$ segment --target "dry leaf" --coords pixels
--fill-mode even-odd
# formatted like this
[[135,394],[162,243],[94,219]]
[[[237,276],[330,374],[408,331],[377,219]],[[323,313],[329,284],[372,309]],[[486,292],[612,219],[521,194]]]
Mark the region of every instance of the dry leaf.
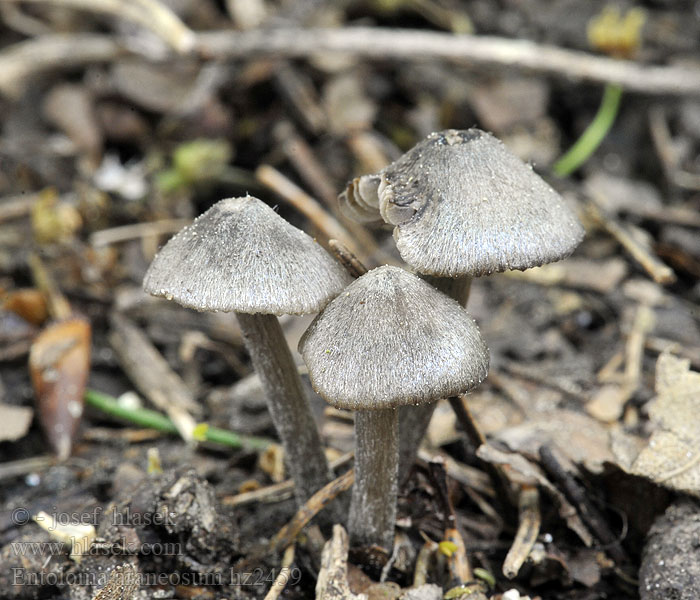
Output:
[[700,412],[700,373],[690,371],[690,361],[675,357],[668,353],[662,353],[658,359],[656,369],[656,396],[648,406],[653,432],[647,443],[633,460],[626,459],[625,454],[616,450],[617,462],[630,473],[642,476],[666,487],[700,497],[700,427],[697,419]]
[[696,418],[700,412],[700,374],[690,370],[690,361],[663,352],[656,364],[656,397],[649,404],[649,415],[653,428],[651,437],[634,458],[629,457],[630,444],[613,448],[619,465],[632,474],[641,476],[672,489],[700,497],[700,427]]
[[599,422],[587,415],[567,410],[553,410],[521,425],[505,429],[495,436],[509,446],[511,449],[537,456],[541,445],[556,446],[568,459],[577,464],[584,464],[587,469],[596,473],[601,472],[604,461],[614,462],[614,457],[609,448],[607,430]]
[[39,421],[46,435],[52,449],[62,460],[69,456],[72,445],[83,411],[83,398],[90,365],[90,351],[91,329],[89,323],[81,317],[73,317],[67,320],[50,325],[42,331],[32,344],[29,359],[30,372],[38,410]]

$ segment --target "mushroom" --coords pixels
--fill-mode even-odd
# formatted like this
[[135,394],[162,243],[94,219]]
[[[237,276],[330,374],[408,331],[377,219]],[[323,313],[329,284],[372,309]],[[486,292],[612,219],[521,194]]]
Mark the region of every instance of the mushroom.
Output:
[[350,282],[349,275],[313,239],[281,218],[275,211],[257,198],[247,196],[221,200],[172,238],[154,259],[142,284],[147,293],[173,300],[186,307],[202,311],[231,311],[235,312],[255,369],[262,381],[271,415],[286,454],[289,471],[294,481],[297,500],[301,504],[330,480],[330,472],[311,411],[294,361],[277,318],[281,314],[299,315],[317,312]]
[[434,403],[437,399],[466,392],[480,384],[488,371],[488,353],[475,322],[459,304],[417,277],[398,267],[384,266],[368,272],[353,282],[318,315],[301,338],[299,348],[307,365],[312,386],[332,406],[355,411],[355,483],[353,487],[349,521],[350,534],[354,544],[391,547],[395,520],[398,467],[398,406]]
[[[394,226],[394,236],[399,253],[405,262],[428,281],[466,306],[471,278],[508,270],[522,270],[563,259],[572,253],[583,237],[584,230],[561,196],[533,171],[531,167],[507,150],[497,138],[476,128],[466,130],[447,130],[431,134],[375,176],[363,176],[364,186],[353,186],[353,199],[361,194],[365,201],[354,200],[366,209],[372,206],[385,222]],[[405,408],[401,416],[401,452],[402,472],[412,464],[417,445],[425,432],[434,407],[426,406],[419,409]],[[379,175],[380,179],[376,192],[367,188]],[[349,204],[347,190],[340,198],[341,207]]]

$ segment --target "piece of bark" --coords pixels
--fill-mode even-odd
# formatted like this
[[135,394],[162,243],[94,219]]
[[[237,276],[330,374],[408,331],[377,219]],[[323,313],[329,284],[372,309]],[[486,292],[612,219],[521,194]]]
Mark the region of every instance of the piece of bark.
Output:
[[347,573],[348,567],[347,562],[349,543],[348,535],[342,525],[333,525],[333,538],[325,544],[322,555],[321,566],[316,585],[316,600],[367,600],[367,594],[353,594],[348,586]]

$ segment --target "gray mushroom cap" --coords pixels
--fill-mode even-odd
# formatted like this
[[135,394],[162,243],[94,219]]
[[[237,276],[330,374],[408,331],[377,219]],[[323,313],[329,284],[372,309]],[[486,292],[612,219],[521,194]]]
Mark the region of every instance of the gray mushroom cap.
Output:
[[474,277],[507,270],[522,270],[559,260],[569,255],[583,238],[584,230],[561,196],[534,172],[531,167],[509,152],[497,138],[477,129],[449,130],[433,133],[381,172],[382,181],[379,187],[379,209],[385,221],[395,226],[394,235],[399,252],[405,262],[420,273],[451,277],[466,275]]
[[279,216],[275,211],[257,198],[247,196],[221,200],[168,241],[153,261],[144,278],[143,287],[150,294],[174,300],[183,306],[205,311],[234,311],[243,313],[290,314],[305,314],[317,312],[344,288],[351,280],[345,270],[314,240]]
[[370,271],[356,280],[328,305],[315,319],[302,337],[298,347],[307,365],[313,387],[327,402],[336,407],[357,410],[383,409],[403,405],[426,403],[470,390],[481,383],[488,371],[488,352],[477,326],[469,315],[459,304],[417,277],[398,267],[384,266]]

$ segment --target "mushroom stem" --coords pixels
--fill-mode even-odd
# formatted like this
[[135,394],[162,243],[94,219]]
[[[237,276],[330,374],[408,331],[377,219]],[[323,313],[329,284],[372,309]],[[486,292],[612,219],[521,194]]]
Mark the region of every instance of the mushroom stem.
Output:
[[331,473],[321,443],[319,433],[294,360],[285,339],[277,317],[273,315],[236,313],[237,318],[255,369],[260,378],[266,396],[268,408],[284,449],[288,470],[295,484],[295,493],[298,504],[302,505],[318,490],[332,480]]
[[[426,432],[437,402],[415,406],[402,406],[399,410],[399,472],[400,480],[403,481],[407,478],[414,463],[419,445]],[[463,276],[455,278],[426,275],[421,275],[422,279],[458,302],[465,308],[469,297],[472,278],[468,276]]]
[[349,521],[350,536],[353,544],[362,546],[377,545],[389,550],[392,548],[396,513],[396,501],[398,485],[398,410],[391,408],[376,410],[355,412],[355,483],[353,487]]

